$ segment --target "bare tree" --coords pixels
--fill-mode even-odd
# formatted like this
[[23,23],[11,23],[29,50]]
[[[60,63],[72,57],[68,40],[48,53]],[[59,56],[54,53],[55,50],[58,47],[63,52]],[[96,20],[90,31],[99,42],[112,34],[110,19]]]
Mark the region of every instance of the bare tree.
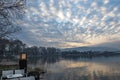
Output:
[[16,25],[16,19],[18,19],[22,18],[22,16],[24,13],[24,11],[26,0],[0,0],[0,38],[6,37],[8,35],[12,33],[14,33],[22,29],[20,27]]

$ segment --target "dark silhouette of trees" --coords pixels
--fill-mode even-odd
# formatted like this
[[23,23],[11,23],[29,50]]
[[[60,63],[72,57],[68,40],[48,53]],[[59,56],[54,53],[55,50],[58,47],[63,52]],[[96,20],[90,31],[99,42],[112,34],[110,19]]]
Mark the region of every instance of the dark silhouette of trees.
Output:
[[116,56],[120,56],[120,52],[110,51],[86,51],[82,52],[76,51],[72,50],[74,51],[64,51],[61,53],[62,55],[61,54],[62,58],[67,59],[75,59],[73,60],[77,59],[82,58],[87,58],[91,59],[95,57],[105,57]]
[[18,19],[22,18],[22,16],[24,13],[24,11],[23,11],[25,7],[25,2],[27,1],[23,0],[0,0],[0,38],[6,37],[8,35],[16,32],[22,29],[20,27],[16,25],[16,20],[14,19]]
[[7,55],[14,55],[12,56],[20,54],[23,50],[24,51],[26,45],[19,40],[12,40],[4,39],[0,39],[0,55],[4,56]]
[[81,52],[73,50],[74,51],[63,51],[59,49],[57,49],[53,47],[41,47],[33,46],[29,47],[21,41],[19,40],[9,40],[4,38],[0,38],[0,57],[5,58],[3,57],[8,58],[14,57],[15,60],[16,59],[18,58],[15,58],[15,56],[19,56],[21,52],[23,52],[27,53],[28,60],[32,63],[38,63],[36,62],[40,60],[42,64],[43,63],[54,63],[62,59],[71,60],[78,60],[80,58],[86,58],[91,59],[95,57],[103,57],[116,56],[120,56],[120,52],[119,51],[117,52],[103,51],[105,52],[97,51],[89,51]]

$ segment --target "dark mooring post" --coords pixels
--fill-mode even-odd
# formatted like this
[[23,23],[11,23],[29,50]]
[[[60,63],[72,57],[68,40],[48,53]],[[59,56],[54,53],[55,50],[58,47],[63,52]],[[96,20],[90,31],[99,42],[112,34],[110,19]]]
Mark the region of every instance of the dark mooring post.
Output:
[[22,53],[20,54],[19,67],[20,69],[24,69],[26,74],[27,72],[27,54],[26,53]]

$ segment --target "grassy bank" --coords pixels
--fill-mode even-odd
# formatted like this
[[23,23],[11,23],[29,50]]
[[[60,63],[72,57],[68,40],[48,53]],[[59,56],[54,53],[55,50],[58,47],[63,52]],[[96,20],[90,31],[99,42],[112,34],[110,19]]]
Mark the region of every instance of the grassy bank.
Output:
[[0,70],[4,70],[15,69],[19,69],[19,66],[17,65],[0,65]]

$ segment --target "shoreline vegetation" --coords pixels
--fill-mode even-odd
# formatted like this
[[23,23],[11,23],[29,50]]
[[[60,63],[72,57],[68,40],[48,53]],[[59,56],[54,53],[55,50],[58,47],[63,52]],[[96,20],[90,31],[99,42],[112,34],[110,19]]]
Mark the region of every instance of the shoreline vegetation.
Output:
[[61,55],[66,56],[66,55],[68,56],[73,55],[73,56],[77,55],[75,56],[81,55],[82,57],[86,56],[85,57],[89,55],[90,56],[99,56],[104,55],[102,56],[120,55],[120,51],[111,51],[106,49],[106,51],[93,51],[91,50],[87,51],[83,51],[81,52],[76,50],[72,50],[66,51],[53,47],[44,47],[32,46],[30,47],[26,45],[26,44],[19,40],[11,40],[3,38],[0,38],[0,44],[1,42],[0,47],[0,56],[5,56],[12,57],[16,56],[17,57],[19,56],[21,52],[23,52],[27,53],[28,58],[30,55],[30,57],[35,55],[36,56],[48,56]]

